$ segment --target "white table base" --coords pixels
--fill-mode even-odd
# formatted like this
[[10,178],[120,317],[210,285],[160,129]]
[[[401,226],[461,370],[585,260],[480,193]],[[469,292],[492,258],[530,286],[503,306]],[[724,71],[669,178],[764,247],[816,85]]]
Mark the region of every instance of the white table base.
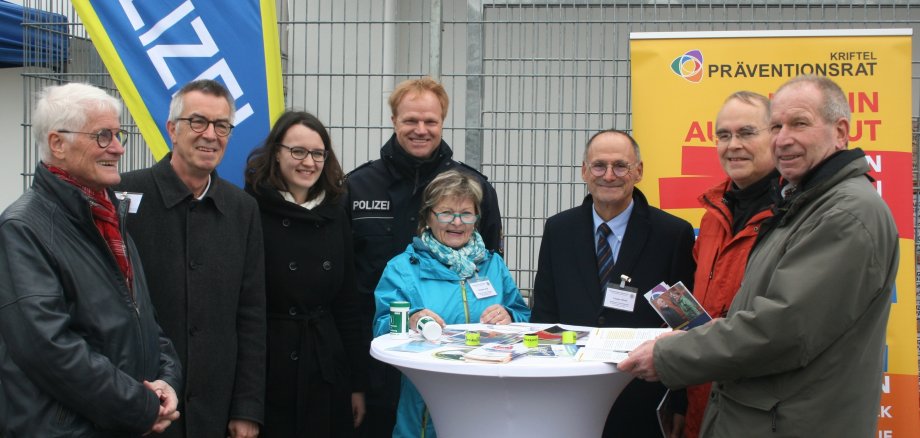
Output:
[[545,437],[550,438],[573,437],[601,437],[608,413],[616,398],[632,377],[623,373],[538,378],[478,376],[450,374],[397,366],[417,387],[425,400],[439,437],[448,438],[489,437]]

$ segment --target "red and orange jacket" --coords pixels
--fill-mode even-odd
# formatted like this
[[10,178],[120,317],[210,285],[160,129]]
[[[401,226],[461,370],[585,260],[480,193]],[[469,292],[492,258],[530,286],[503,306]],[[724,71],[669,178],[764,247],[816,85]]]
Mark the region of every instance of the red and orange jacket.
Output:
[[[724,317],[741,283],[749,253],[754,245],[760,226],[764,220],[772,216],[772,210],[768,208],[753,215],[741,231],[733,235],[732,228],[733,217],[731,211],[723,201],[724,195],[731,187],[731,180],[727,178],[723,182],[709,189],[698,198],[701,205],[706,211],[701,220],[699,234],[693,249],[694,258],[697,264],[695,275],[693,294],[712,318]],[[686,438],[696,438],[699,433],[710,390],[710,383],[687,387],[688,406],[684,432]]]

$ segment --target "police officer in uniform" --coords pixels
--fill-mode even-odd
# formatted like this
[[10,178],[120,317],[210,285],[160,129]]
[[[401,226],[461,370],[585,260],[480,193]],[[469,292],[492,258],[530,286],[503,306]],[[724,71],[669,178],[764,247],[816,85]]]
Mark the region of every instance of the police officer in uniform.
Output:
[[[362,296],[362,304],[367,323],[371,324],[374,313],[374,291],[387,262],[405,249],[417,233],[422,194],[429,182],[438,174],[453,169],[468,172],[479,180],[484,192],[478,229],[488,250],[501,251],[501,222],[496,193],[485,177],[474,169],[452,159],[452,150],[441,138],[443,123],[448,111],[449,99],[443,85],[428,77],[404,81],[395,88],[389,98],[395,134],[382,146],[380,157],[357,168],[346,177],[347,192],[345,207],[352,221],[358,289]],[[399,392],[399,372],[379,361],[372,361],[367,396],[367,412],[361,436],[390,436],[394,425]]]

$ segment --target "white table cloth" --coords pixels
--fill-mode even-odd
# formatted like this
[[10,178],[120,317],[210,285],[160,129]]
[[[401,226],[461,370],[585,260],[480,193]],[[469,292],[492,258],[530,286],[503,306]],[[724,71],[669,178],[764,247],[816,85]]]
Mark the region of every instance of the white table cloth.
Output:
[[[443,438],[485,436],[508,437],[599,437],[602,433],[607,415],[616,398],[632,377],[628,374],[618,372],[614,364],[599,362],[577,362],[568,357],[522,357],[503,364],[470,363],[440,359],[432,356],[433,350],[417,353],[390,351],[386,349],[409,341],[392,339],[388,333],[373,340],[370,351],[373,357],[396,367],[414,383],[425,400],[438,435]],[[447,326],[451,328],[484,328],[479,324]]]

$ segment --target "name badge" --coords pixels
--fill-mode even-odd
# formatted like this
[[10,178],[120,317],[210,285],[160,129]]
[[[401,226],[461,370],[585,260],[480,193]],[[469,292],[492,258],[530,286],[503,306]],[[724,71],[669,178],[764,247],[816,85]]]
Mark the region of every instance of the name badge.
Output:
[[477,299],[482,299],[498,295],[489,279],[478,279],[476,280],[467,281],[469,285]]
[[127,192],[115,192],[116,198],[120,201],[124,201],[127,199],[129,203],[129,208],[128,213],[137,213],[140,204],[142,199],[143,195],[142,193]]
[[609,283],[606,289],[604,300],[604,307],[623,311],[632,312],[634,311],[637,294],[637,289],[635,288],[623,286],[616,286],[612,283]]

